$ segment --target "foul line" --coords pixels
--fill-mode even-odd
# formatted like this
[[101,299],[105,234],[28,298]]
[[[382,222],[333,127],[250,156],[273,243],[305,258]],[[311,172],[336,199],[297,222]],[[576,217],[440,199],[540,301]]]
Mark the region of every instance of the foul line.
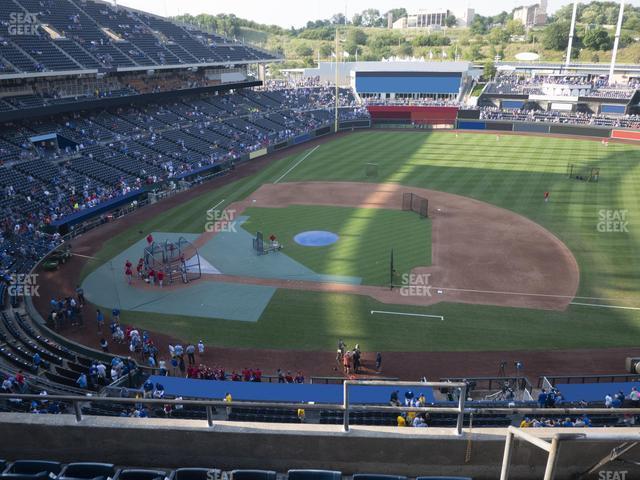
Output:
[[606,308],[619,309],[632,310],[636,310],[636,311],[640,310],[640,307],[629,307],[613,305],[592,304],[588,303],[571,302],[571,305],[588,306],[593,307]]
[[421,314],[413,313],[396,312],[386,311],[382,311],[372,310],[370,315],[379,314],[395,315],[404,316],[410,316],[421,317],[436,318],[441,319],[439,320],[444,321],[444,316],[436,315]]
[[315,147],[310,151],[300,160],[296,163],[283,174],[283,175],[272,183],[277,184],[296,167],[305,160],[313,153],[318,149],[320,145],[318,145]]
[[210,209],[206,211],[208,212],[205,213],[209,213],[216,210],[217,207],[223,203],[226,199],[223,199]]
[[468,289],[445,287],[430,286],[431,290],[437,290],[467,293],[474,293],[498,295],[525,296],[556,298],[593,300],[616,301],[630,299],[626,298],[591,297],[585,296],[577,296],[553,294],[543,294],[523,292],[498,291],[486,290]]

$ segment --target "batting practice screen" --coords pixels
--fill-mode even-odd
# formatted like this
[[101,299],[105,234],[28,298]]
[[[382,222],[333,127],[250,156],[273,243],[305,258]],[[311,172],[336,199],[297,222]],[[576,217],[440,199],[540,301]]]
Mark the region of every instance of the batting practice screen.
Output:
[[403,193],[402,206],[402,211],[412,211],[417,213],[423,218],[428,218],[428,200],[413,193]]

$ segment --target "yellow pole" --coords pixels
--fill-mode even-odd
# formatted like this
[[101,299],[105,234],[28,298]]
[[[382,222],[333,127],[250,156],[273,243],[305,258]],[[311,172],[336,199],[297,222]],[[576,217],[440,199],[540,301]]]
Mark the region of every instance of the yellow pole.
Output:
[[337,133],[339,129],[339,112],[338,114],[339,100],[338,98],[339,94],[339,89],[338,85],[339,79],[338,69],[339,65],[338,61],[339,51],[339,28],[336,24],[336,34],[335,57],[335,123],[334,128]]

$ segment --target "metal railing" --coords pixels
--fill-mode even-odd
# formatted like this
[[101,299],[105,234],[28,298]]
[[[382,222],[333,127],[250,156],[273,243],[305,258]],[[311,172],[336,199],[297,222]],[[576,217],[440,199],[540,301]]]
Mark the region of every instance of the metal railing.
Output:
[[414,412],[423,413],[430,413],[436,411],[442,413],[457,413],[456,434],[462,436],[467,384],[462,382],[391,382],[378,380],[372,381],[346,380],[343,384],[343,402],[342,411],[344,412],[343,427],[345,432],[349,432],[349,411],[358,407],[350,404],[349,391],[351,386],[414,386],[443,388],[441,387],[456,388],[459,390],[458,407],[397,407],[393,406],[385,407],[375,407],[375,410],[380,411]]
[[[548,453],[544,476],[544,480],[554,480],[558,461],[560,444],[565,441],[586,441],[584,440],[619,442],[633,442],[627,450],[634,447],[640,439],[640,435],[636,434],[614,434],[591,436],[586,433],[579,432],[575,433],[557,433],[552,436],[550,442],[513,426],[509,426],[507,430],[500,480],[507,480],[509,479],[514,440],[517,438],[525,441],[543,450]],[[590,469],[588,473],[593,473],[600,464],[595,467]]]
[[387,406],[351,404],[349,399],[350,387],[357,386],[421,386],[439,387],[446,384],[442,382],[406,382],[366,381],[349,380],[344,382],[344,399],[342,404],[289,403],[238,401],[227,402],[223,400],[182,400],[106,397],[94,397],[62,395],[4,394],[0,394],[0,400],[15,400],[44,401],[66,403],[72,406],[77,422],[83,421],[82,404],[111,404],[154,405],[162,407],[166,405],[204,407],[206,412],[207,422],[210,427],[214,427],[213,418],[214,407],[235,408],[272,408],[314,410],[337,410],[343,412],[343,431],[348,432],[350,427],[349,411],[373,411],[405,413],[409,412],[424,413],[454,413],[458,415],[455,432],[458,436],[462,434],[464,415],[465,410],[464,405],[466,397],[466,383],[446,383],[447,387],[460,389],[458,407],[433,407]]
[[548,375],[539,377],[538,384],[538,388],[544,388],[546,384],[544,384],[545,379],[550,385],[554,385],[557,383],[577,384],[594,383],[598,383],[631,382],[640,380],[640,375],[629,373],[627,374],[610,374],[588,375]]
[[501,415],[569,415],[599,414],[621,416],[627,414],[640,415],[640,408],[543,408],[527,407],[523,408],[493,407],[482,406],[469,408],[465,407],[466,393],[466,384],[445,383],[447,387],[459,388],[458,407],[440,407],[436,406],[420,407],[360,404],[351,404],[350,399],[350,386],[422,386],[437,387],[445,385],[441,382],[407,382],[361,381],[353,380],[343,382],[344,400],[342,404],[293,403],[240,401],[206,400],[130,398],[72,395],[41,395],[13,393],[0,393],[0,401],[14,401],[18,400],[58,402],[71,405],[78,423],[83,420],[82,405],[116,404],[155,406],[182,406],[205,407],[208,426],[213,427],[213,414],[215,407],[234,408],[269,408],[313,410],[334,410],[343,412],[343,430],[348,433],[350,426],[349,412],[357,412],[434,413],[457,414],[455,433],[461,436],[465,414],[474,415],[484,414]]

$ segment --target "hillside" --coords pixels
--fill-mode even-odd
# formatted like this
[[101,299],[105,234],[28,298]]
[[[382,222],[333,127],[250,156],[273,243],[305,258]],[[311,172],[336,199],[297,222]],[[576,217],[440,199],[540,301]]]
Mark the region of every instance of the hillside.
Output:
[[[281,68],[307,67],[314,66],[318,60],[334,60],[336,26],[340,32],[340,58],[350,60],[379,60],[390,57],[421,58],[434,61],[459,59],[482,63],[496,59],[515,60],[515,55],[521,52],[537,52],[542,61],[561,61],[565,58],[569,32],[570,6],[564,6],[550,17],[546,26],[527,30],[507,12],[491,17],[476,16],[469,28],[452,27],[437,30],[419,29],[391,30],[380,26],[386,16],[368,9],[347,22],[341,13],[328,20],[317,20],[300,29],[286,29],[271,25],[263,25],[229,15],[213,15],[184,16],[177,19],[206,30],[215,31],[284,55],[286,63],[271,67],[274,74]],[[610,62],[617,14],[619,6],[613,2],[593,2],[579,6],[573,57],[577,62]],[[618,60],[622,63],[640,63],[640,7],[626,6]],[[394,9],[393,16],[407,15],[404,9]]]

